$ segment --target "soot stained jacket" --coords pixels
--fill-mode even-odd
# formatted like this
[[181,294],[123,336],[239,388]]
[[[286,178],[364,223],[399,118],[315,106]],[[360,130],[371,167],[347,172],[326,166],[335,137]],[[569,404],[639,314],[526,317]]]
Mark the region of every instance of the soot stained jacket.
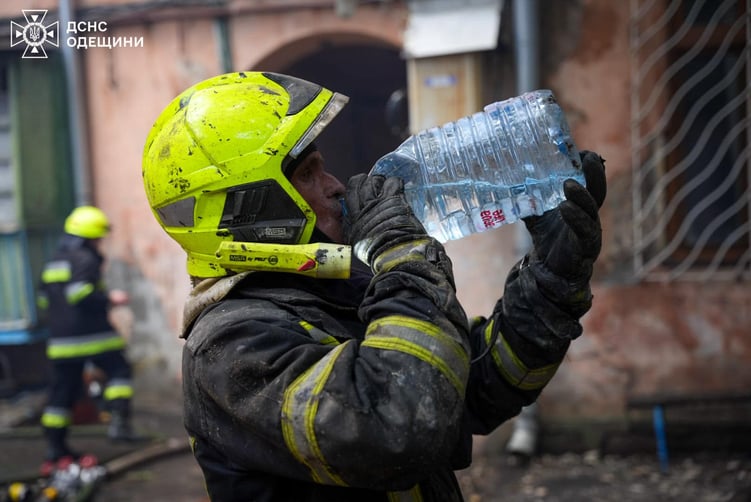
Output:
[[440,245],[430,239],[385,251],[372,266],[375,273],[357,267],[349,280],[315,279],[295,275],[254,272],[199,282],[186,303],[183,363],[185,422],[212,501],[462,501],[462,496],[453,471],[470,465],[472,434],[485,434],[532,402],[554,373],[567,348],[567,342],[544,351],[524,341],[523,332],[552,329],[526,302],[540,300],[520,287],[525,270],[517,268],[508,278],[506,291],[490,318],[477,318],[470,323],[456,298],[451,266]]

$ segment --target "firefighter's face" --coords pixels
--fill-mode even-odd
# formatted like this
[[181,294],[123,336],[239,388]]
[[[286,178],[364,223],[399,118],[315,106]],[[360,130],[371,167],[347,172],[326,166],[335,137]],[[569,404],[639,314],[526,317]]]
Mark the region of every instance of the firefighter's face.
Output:
[[292,184],[311,207],[316,214],[317,220],[316,227],[336,243],[343,243],[342,218],[342,209],[339,199],[344,195],[345,187],[339,180],[325,169],[323,156],[317,151],[313,151],[305,157],[295,169],[290,180]]

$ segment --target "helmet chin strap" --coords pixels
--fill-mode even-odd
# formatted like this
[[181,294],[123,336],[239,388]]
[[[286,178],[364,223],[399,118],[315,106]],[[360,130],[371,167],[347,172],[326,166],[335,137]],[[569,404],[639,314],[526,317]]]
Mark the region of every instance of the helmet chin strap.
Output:
[[347,245],[322,242],[296,245],[248,242],[221,242],[216,254],[216,262],[225,269],[235,272],[256,271],[294,273],[324,279],[346,279],[350,278],[351,256],[351,247]]

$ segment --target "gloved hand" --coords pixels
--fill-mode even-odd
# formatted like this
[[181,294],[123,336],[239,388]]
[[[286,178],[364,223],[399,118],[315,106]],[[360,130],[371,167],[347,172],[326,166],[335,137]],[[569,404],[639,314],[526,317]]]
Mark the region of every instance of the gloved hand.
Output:
[[529,256],[529,265],[542,264],[542,276],[549,274],[563,280],[557,287],[549,283],[545,289],[567,289],[567,291],[551,291],[555,296],[562,296],[564,301],[578,301],[569,297],[582,293],[576,289],[588,289],[594,262],[598,256],[601,248],[601,228],[598,212],[607,194],[604,161],[598,154],[588,151],[581,151],[582,167],[586,182],[586,188],[574,180],[567,180],[564,184],[565,201],[561,202],[557,208],[539,216],[525,218],[524,221],[533,241],[533,249]]
[[371,176],[360,174],[354,176],[348,181],[345,196],[346,209],[344,219],[344,231],[345,241],[353,246],[357,256],[366,263],[371,264],[373,259],[384,249],[405,241],[427,236],[422,225],[414,215],[405,198],[403,181],[396,177]]

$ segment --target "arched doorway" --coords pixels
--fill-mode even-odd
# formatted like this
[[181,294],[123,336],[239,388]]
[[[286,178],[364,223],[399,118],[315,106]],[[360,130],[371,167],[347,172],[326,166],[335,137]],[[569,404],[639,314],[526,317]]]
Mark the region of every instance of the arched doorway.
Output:
[[[334,91],[348,96],[350,101],[337,118],[326,129],[316,142],[326,161],[328,170],[344,182],[352,175],[368,171],[379,157],[395,148],[404,139],[401,133],[406,127],[407,120],[406,113],[394,113],[392,107],[387,120],[387,105],[391,96],[397,91],[406,89],[406,65],[396,48],[386,46],[380,41],[361,39],[345,41],[318,37],[299,41],[282,48],[262,60],[252,69],[284,73],[314,82]],[[400,103],[405,109],[407,103]]]

